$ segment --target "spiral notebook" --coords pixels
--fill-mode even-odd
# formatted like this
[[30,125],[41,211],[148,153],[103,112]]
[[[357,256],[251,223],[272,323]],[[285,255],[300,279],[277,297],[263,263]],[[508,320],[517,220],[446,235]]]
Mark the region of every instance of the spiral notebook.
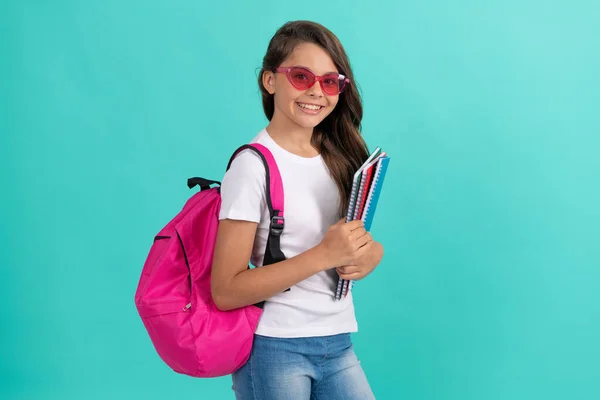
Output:
[[[348,210],[346,217],[346,222],[358,219],[363,220],[366,231],[370,230],[385,177],[389,160],[387,154],[377,147],[366,161],[354,175]],[[339,300],[343,297],[347,296],[352,287],[353,282],[339,278],[335,294],[335,298]]]

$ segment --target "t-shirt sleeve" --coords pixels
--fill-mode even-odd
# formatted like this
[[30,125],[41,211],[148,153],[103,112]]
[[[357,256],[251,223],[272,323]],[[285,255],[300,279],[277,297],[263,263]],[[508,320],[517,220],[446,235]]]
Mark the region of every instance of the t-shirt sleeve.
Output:
[[266,174],[264,166],[259,156],[250,150],[244,150],[235,157],[223,178],[221,184],[221,208],[219,214],[219,219],[232,219],[250,221],[260,223],[262,211],[266,206],[266,199],[265,190]]

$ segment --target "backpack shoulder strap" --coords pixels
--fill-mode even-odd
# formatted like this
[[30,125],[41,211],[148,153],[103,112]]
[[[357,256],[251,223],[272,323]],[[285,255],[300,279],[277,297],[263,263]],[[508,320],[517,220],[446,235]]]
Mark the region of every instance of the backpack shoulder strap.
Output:
[[229,161],[227,167],[228,171],[235,157],[242,151],[246,149],[254,151],[261,159],[265,168],[266,174],[266,199],[270,215],[270,226],[263,264],[266,265],[285,260],[285,256],[282,252],[280,246],[280,236],[283,230],[285,224],[284,215],[284,199],[283,186],[280,173],[278,167],[272,154],[265,146],[258,143],[252,143],[241,146],[234,152]]

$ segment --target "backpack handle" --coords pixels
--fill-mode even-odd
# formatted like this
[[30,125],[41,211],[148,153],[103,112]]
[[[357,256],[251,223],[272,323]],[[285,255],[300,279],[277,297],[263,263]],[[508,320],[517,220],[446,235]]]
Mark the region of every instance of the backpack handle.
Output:
[[214,180],[210,180],[199,177],[192,177],[194,178],[189,178],[187,182],[188,187],[191,189],[196,186],[200,186],[201,190],[205,190],[209,189],[211,184],[216,184],[220,185],[222,183]]

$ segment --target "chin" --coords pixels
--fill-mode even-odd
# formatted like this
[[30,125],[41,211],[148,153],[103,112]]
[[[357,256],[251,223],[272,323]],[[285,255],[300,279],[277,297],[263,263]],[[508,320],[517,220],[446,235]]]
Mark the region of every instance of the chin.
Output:
[[309,129],[313,129],[320,124],[322,120],[316,121],[307,121],[303,119],[301,119],[295,118],[294,121],[297,125],[303,128]]

